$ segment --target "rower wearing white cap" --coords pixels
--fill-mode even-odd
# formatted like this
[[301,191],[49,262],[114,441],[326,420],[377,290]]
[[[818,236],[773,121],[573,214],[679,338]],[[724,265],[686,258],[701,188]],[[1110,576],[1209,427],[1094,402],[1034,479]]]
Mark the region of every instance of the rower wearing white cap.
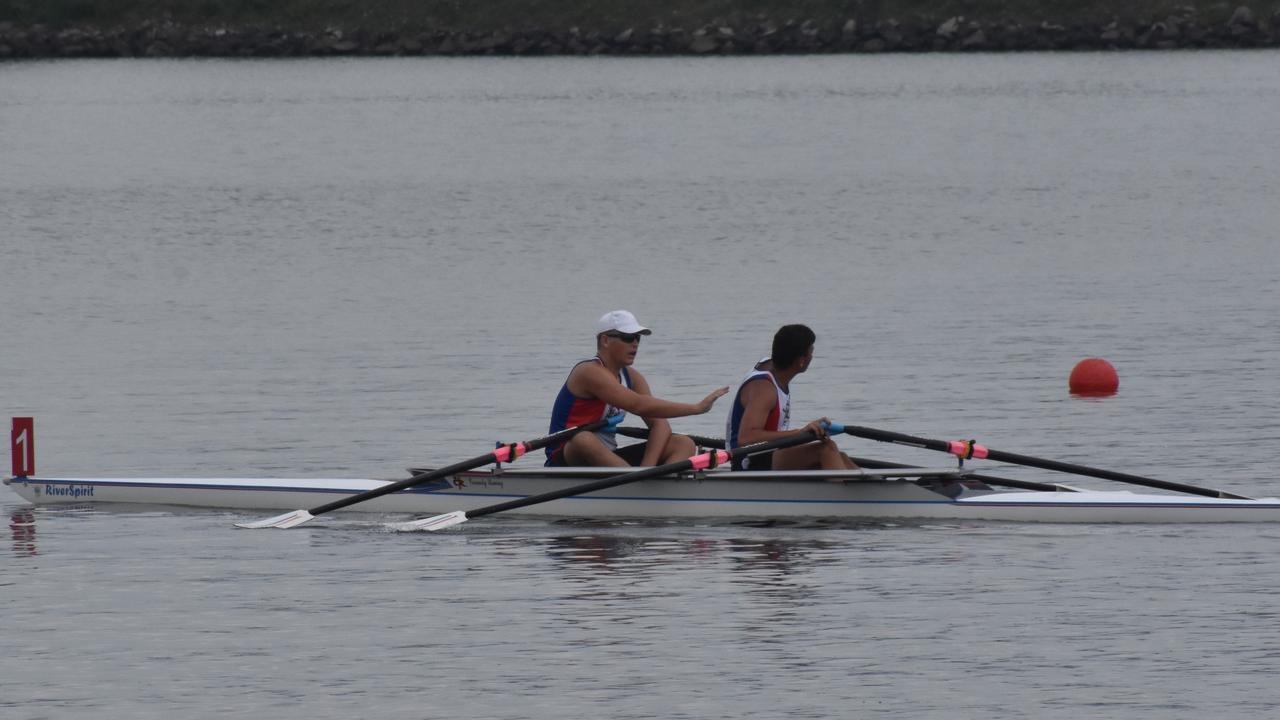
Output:
[[648,441],[618,449],[612,432],[579,433],[570,440],[547,448],[547,465],[596,466],[660,465],[687,458],[695,454],[696,446],[688,436],[673,434],[666,419],[707,413],[716,400],[728,392],[727,386],[717,389],[695,404],[676,402],[654,397],[644,376],[633,367],[641,338],[653,332],[639,323],[633,314],[625,310],[614,310],[603,315],[596,323],[596,356],[578,362],[571,370],[555,401],[550,426],[551,433],[628,411],[640,416],[649,428]]

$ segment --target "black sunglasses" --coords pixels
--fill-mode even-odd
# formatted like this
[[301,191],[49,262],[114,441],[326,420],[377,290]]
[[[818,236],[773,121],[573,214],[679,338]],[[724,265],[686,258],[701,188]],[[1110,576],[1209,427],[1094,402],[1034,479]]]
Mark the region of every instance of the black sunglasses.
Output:
[[626,343],[632,343],[639,342],[643,334],[637,333],[608,332],[604,334],[609,337],[618,339]]

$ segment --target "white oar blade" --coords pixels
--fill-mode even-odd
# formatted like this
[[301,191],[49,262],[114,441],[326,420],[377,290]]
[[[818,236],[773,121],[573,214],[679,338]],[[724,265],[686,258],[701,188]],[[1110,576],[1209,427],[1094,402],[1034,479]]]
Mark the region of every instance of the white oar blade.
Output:
[[388,523],[386,527],[403,532],[420,531],[424,530],[434,532],[465,522],[469,519],[464,511],[456,511],[449,513],[402,523]]
[[306,510],[296,510],[291,512],[259,521],[244,523],[237,523],[235,527],[246,529],[256,529],[271,528],[288,529],[302,524],[314,518],[314,516]]

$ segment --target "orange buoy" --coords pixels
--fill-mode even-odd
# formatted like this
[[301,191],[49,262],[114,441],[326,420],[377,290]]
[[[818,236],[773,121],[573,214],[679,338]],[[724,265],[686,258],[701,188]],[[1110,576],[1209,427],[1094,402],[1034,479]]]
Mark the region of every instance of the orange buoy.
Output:
[[1116,370],[1109,362],[1101,358],[1086,358],[1075,365],[1069,377],[1069,389],[1072,394],[1087,396],[1106,396],[1116,394],[1119,382]]

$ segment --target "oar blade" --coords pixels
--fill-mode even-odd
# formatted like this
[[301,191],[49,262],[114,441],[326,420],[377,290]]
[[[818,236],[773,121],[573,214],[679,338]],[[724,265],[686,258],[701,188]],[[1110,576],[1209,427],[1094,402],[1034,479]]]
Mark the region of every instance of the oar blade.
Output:
[[314,516],[309,511],[301,509],[263,520],[245,523],[237,523],[235,527],[246,529],[258,529],[273,528],[286,529],[295,527],[311,520]]
[[424,531],[434,532],[466,522],[468,518],[464,511],[455,511],[449,513],[402,523],[387,523],[386,527],[401,532]]
[[460,472],[471,470],[491,463],[513,460],[528,452],[568,438],[579,432],[589,432],[605,427],[614,427],[624,416],[616,415],[573,427],[530,441],[504,446],[486,454],[442,468],[417,474],[403,480],[387,483],[373,489],[341,498],[309,510],[301,510],[265,520],[236,525],[245,529],[276,528],[285,529],[302,524],[316,516],[399,491]]

